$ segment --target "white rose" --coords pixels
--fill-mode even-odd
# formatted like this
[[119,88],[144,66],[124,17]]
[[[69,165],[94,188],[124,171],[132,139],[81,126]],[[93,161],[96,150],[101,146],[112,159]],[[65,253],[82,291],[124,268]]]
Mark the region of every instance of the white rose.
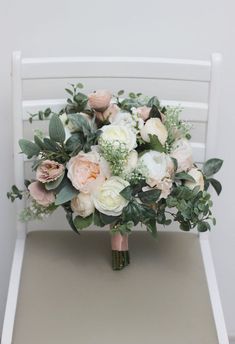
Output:
[[162,145],[164,145],[167,139],[168,134],[166,128],[162,122],[159,118],[151,118],[147,120],[144,126],[141,130],[140,132],[142,139],[146,142],[150,142],[149,134],[157,136]]
[[192,168],[192,169],[188,171],[188,174],[194,178],[195,182],[191,181],[186,181],[185,185],[192,190],[194,187],[199,186],[201,191],[205,190],[204,189],[204,179],[203,175],[200,170],[199,170],[196,168]]
[[84,218],[90,215],[94,212],[95,209],[93,200],[92,199],[90,194],[87,194],[80,192],[77,197],[74,198],[71,202],[71,207],[74,212],[80,216]]
[[103,133],[102,132],[101,137],[104,141],[114,145],[118,145],[120,143],[125,144],[126,148],[130,151],[134,149],[137,145],[136,140],[136,135],[129,127],[121,126],[123,125],[110,124],[112,125],[107,125],[102,127],[101,129]]
[[164,153],[162,153],[155,151],[151,150],[143,155],[139,160],[141,165],[144,167],[143,172],[146,178],[146,181],[149,186],[153,187],[155,186],[166,177],[170,177],[174,168],[173,163],[170,157]]
[[113,216],[117,216],[121,214],[123,208],[129,203],[126,199],[120,195],[120,192],[130,184],[128,182],[119,177],[113,176],[102,184],[93,195],[93,199],[95,207],[97,210],[106,215]]
[[176,159],[178,164],[178,167],[177,172],[179,172],[186,171],[192,167],[193,163],[192,153],[192,149],[190,143],[187,139],[180,139],[174,142],[171,153],[171,157]]

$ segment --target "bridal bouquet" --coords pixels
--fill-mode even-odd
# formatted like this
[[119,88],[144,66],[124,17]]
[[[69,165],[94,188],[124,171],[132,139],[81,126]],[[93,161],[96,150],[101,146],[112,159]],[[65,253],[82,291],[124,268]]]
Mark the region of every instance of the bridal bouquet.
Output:
[[73,230],[77,233],[92,224],[101,227],[109,225],[111,234],[112,252],[112,265],[114,270],[119,270],[129,264],[128,237],[134,227],[140,223],[155,237],[157,233],[157,224],[169,225],[176,220],[183,231],[188,231],[195,227],[201,232],[210,230],[210,221],[215,224],[211,211],[212,203],[208,189],[210,183],[219,195],[222,186],[213,176],[221,167],[222,159],[209,159],[200,169],[193,160],[190,142],[190,125],[180,119],[181,108],[162,107],[156,97],[149,98],[139,93],[130,93],[126,98],[122,89],[116,96],[105,90],[99,90],[88,95],[81,92],[83,85],[79,83],[66,90],[69,95],[66,106],[58,113],[53,113],[50,108],[30,115],[29,120],[50,118],[48,136],[37,130],[33,141],[22,139],[18,142],[21,150],[32,162],[32,168],[35,173],[35,180],[25,180],[26,190],[19,190],[15,184],[7,195],[12,201],[25,195],[29,203],[20,215],[22,221],[42,219],[60,206],[65,210],[67,220]]

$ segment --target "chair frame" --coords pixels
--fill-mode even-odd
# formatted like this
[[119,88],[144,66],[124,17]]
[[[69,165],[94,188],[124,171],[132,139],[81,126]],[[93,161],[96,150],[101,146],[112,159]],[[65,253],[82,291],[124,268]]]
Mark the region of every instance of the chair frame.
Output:
[[[37,107],[50,106],[55,110],[63,105],[64,100],[29,101],[22,101],[22,81],[32,79],[82,77],[103,78],[101,77],[151,79],[181,80],[205,82],[209,83],[209,94],[207,103],[180,102],[192,116],[207,116],[207,135],[205,144],[195,143],[193,147],[195,153],[201,160],[213,156],[216,139],[216,125],[219,112],[220,78],[222,56],[217,53],[212,54],[210,61],[175,59],[153,58],[113,57],[91,57],[69,58],[22,58],[20,51],[13,52],[12,69],[13,114],[14,120],[14,171],[15,183],[21,187],[24,181],[24,158],[19,153],[18,140],[23,137],[23,125],[22,118],[26,119],[27,110]],[[16,222],[17,236],[10,279],[2,336],[1,344],[11,344],[12,340],[17,302],[27,229],[24,223]],[[199,234],[200,245],[208,286],[218,338],[220,344],[229,344],[224,318],[209,241],[208,233]],[[24,202],[16,201],[17,214],[24,208]],[[180,103],[172,101],[163,101],[164,104],[174,105]]]

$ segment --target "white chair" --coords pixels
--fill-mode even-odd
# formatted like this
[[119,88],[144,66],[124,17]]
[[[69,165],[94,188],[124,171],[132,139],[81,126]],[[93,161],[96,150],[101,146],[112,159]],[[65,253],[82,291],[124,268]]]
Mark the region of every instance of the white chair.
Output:
[[[159,244],[155,242],[144,233],[134,233],[130,239],[132,262],[131,267],[121,272],[113,272],[109,266],[109,238],[106,232],[89,232],[77,238],[72,231],[28,231],[26,225],[16,222],[17,237],[10,280],[1,344],[28,344],[79,343],[84,344],[111,343],[155,343],[168,344],[172,343],[189,344],[229,344],[207,235],[201,235],[170,232],[160,234]],[[121,82],[122,88],[132,86],[137,90],[157,95],[161,88],[151,90],[154,82],[162,81],[168,93],[165,100],[161,99],[163,104],[181,104],[184,109],[182,118],[194,122],[200,137],[199,141],[193,142],[194,158],[199,163],[215,155],[214,148],[216,140],[216,124],[218,109],[221,55],[214,53],[209,61],[155,58],[97,57],[63,58],[21,58],[21,52],[14,52],[12,68],[13,94],[15,184],[23,187],[25,168],[24,156],[19,154],[18,140],[23,137],[23,127],[28,118],[27,114],[49,106],[56,111],[65,103],[65,99],[25,100],[23,94],[23,82],[34,80],[45,81],[45,85],[51,80],[64,79],[64,86],[70,78],[92,80],[91,89],[105,81],[112,86]],[[195,98],[194,90],[195,84],[203,95],[203,101]],[[179,89],[183,84],[186,100],[181,96],[177,99]],[[17,202],[17,212],[21,211],[24,206],[23,202]],[[175,89],[171,93],[168,86],[176,81]]]

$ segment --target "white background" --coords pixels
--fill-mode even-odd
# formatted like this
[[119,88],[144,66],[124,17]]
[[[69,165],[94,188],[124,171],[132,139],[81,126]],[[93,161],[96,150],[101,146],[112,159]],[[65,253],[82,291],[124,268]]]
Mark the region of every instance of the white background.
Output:
[[217,219],[217,225],[212,234],[211,242],[218,280],[229,334],[235,334],[235,232],[234,225],[235,205],[234,200],[235,138],[234,134],[235,124],[234,108],[235,88],[235,71],[234,67],[235,57],[235,2],[231,0],[183,0],[173,1],[167,0],[123,1],[101,0],[97,1],[73,0],[62,1],[56,0],[42,0],[38,1],[28,0],[0,0],[0,114],[1,118],[0,131],[0,249],[0,334],[4,311],[8,281],[15,237],[14,224],[14,207],[7,201],[5,194],[13,182],[12,137],[10,74],[11,52],[15,50],[22,50],[24,57],[43,56],[109,55],[173,57],[209,59],[211,52],[222,52],[224,59],[222,81],[222,91],[217,148],[217,156],[225,159],[223,170],[218,177],[223,181],[223,193],[215,203],[215,211]]

